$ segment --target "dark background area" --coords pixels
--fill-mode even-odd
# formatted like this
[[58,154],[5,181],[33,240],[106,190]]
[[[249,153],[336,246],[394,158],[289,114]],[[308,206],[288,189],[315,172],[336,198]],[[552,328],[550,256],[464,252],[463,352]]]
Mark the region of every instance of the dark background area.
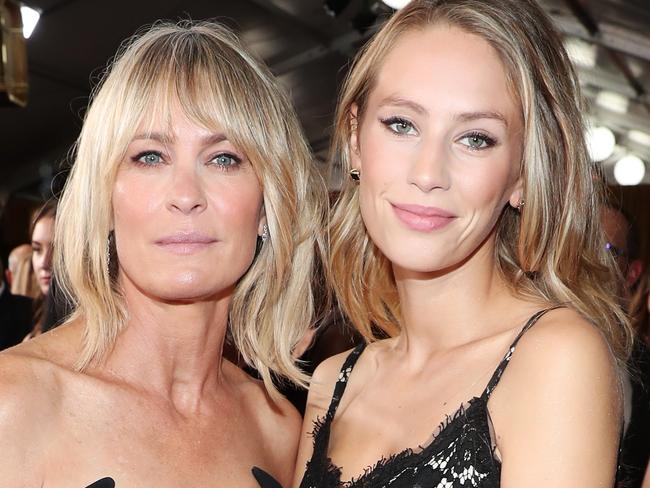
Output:
[[[0,254],[4,257],[13,246],[28,241],[27,230],[31,211],[63,183],[62,171],[68,163],[68,156],[80,129],[91,91],[122,42],[141,28],[160,19],[216,19],[229,25],[238,32],[248,47],[268,64],[292,96],[315,155],[315,162],[324,172],[326,154],[337,91],[350,59],[373,30],[373,22],[392,12],[383,2],[368,0],[329,2],[342,8],[338,16],[327,15],[323,0],[162,0],[116,1],[84,0],[26,0],[25,4],[41,11],[41,18],[31,38],[26,41],[29,67],[29,102],[26,108],[0,106]],[[601,163],[604,175],[612,182],[612,166],[621,154],[631,150],[650,165],[650,148],[628,138],[629,130],[650,131],[650,0],[541,0],[540,4],[547,10],[566,37],[567,43],[585,45],[594,53],[594,62],[577,63],[584,92],[590,104],[589,120],[595,125],[607,125],[617,136],[617,148],[613,156]],[[642,229],[650,229],[650,174],[649,170],[643,184],[636,187],[612,187],[626,209],[637,218]],[[624,114],[599,105],[597,97],[603,90],[625,96],[629,103]],[[641,246],[646,262],[650,262],[650,238],[647,231],[641,234]],[[335,190],[339,182],[333,177],[329,186]]]

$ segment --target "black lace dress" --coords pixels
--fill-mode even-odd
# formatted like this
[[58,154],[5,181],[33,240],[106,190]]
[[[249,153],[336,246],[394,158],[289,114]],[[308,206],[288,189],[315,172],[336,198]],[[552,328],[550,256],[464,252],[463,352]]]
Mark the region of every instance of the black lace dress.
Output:
[[385,487],[398,488],[488,488],[500,486],[501,463],[495,456],[495,446],[490,433],[490,422],[487,403],[508,364],[520,338],[548,310],[542,310],[530,318],[516,338],[493,374],[486,388],[480,396],[473,398],[463,405],[439,427],[429,443],[416,449],[407,449],[387,458],[383,458],[358,477],[346,482],[341,482],[341,469],[332,463],[328,455],[330,428],[350,375],[365,345],[358,346],[350,354],[344,363],[336,385],[331,403],[325,416],[317,421],[313,432],[314,442],[313,455],[307,464],[300,488],[381,488]]
[[[489,398],[507,367],[520,339],[537,321],[544,314],[551,309],[538,312],[531,317],[517,336],[494,372],[482,394],[469,400],[441,424],[426,445],[407,449],[389,457],[380,459],[374,466],[369,467],[358,477],[345,482],[341,480],[341,468],[333,464],[328,454],[331,425],[353,369],[365,346],[360,344],[347,357],[341,369],[327,413],[316,421],[313,433],[313,454],[307,465],[299,488],[500,488],[501,462],[495,455],[495,444],[491,434],[491,423],[487,406]],[[254,475],[262,488],[281,488],[279,484],[265,472],[254,467]]]

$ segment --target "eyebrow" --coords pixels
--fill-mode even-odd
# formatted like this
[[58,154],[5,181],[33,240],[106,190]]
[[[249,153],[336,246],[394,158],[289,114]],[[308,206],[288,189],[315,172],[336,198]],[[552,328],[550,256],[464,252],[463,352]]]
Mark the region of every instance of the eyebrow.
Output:
[[[137,134],[131,141],[140,140],[154,140],[163,144],[169,144],[174,143],[175,137],[166,133],[153,132],[147,133]],[[205,136],[201,140],[202,145],[209,145],[218,143],[229,140],[224,133],[216,133]]]
[[[508,127],[508,121],[500,112],[494,111],[477,111],[473,112],[463,112],[454,115],[454,119],[460,122],[467,122],[482,119],[492,119],[501,122],[504,126]],[[421,105],[416,102],[397,96],[388,96],[379,102],[379,106],[389,105],[408,108],[422,115],[428,115],[429,111]]]
[[380,101],[379,106],[390,105],[395,106],[399,106],[408,108],[422,115],[427,115],[428,111],[421,105],[413,101],[397,96],[389,96]]
[[491,119],[496,120],[500,122],[506,127],[508,127],[508,122],[506,118],[500,113],[495,111],[479,111],[475,112],[471,112],[461,113],[453,117],[461,122],[466,122],[481,119]]

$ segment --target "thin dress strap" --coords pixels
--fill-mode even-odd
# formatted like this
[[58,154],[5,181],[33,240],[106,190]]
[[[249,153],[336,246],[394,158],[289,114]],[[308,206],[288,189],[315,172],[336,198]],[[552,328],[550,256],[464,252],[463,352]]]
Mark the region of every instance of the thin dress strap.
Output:
[[[339,376],[335,385],[333,396],[326,415],[315,420],[312,435],[314,440],[313,449],[312,461],[309,461],[307,469],[324,469],[330,464],[327,460],[327,453],[329,442],[330,428],[340,401],[347,386],[349,377],[353,368],[362,352],[366,348],[366,343],[361,343],[352,350],[342,365]],[[317,467],[311,468],[313,459],[321,459],[320,464],[312,465]]]
[[491,394],[498,384],[503,374],[507,367],[519,341],[524,334],[544,315],[548,312],[561,307],[556,306],[538,311],[532,316],[530,318],[516,337],[510,346],[507,352],[499,364],[492,376],[483,394],[483,395],[488,400]]
[[330,422],[333,419],[341,399],[347,386],[349,377],[358,359],[366,346],[366,343],[361,343],[353,349],[347,357],[342,366],[335,386],[331,402],[328,409],[327,418]]

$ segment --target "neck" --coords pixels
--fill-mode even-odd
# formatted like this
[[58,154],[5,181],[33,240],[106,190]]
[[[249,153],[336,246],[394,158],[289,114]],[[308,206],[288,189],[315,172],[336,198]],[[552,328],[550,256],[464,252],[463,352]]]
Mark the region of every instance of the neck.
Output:
[[414,357],[425,358],[438,351],[451,349],[485,337],[493,333],[488,324],[499,324],[498,315],[502,320],[506,315],[505,310],[512,305],[514,298],[497,269],[494,257],[494,236],[485,241],[479,249],[463,262],[455,267],[437,273],[419,273],[392,266],[399,294],[402,319],[402,331],[396,343],[396,347]]
[[227,326],[228,310],[232,289],[211,300],[193,302],[173,303],[156,300],[141,293],[131,283],[123,283],[122,288],[129,314],[127,325],[118,337],[114,348],[107,359],[104,370],[137,388],[166,398],[175,409],[182,413],[193,413],[199,411],[202,405],[223,384],[222,352]]

